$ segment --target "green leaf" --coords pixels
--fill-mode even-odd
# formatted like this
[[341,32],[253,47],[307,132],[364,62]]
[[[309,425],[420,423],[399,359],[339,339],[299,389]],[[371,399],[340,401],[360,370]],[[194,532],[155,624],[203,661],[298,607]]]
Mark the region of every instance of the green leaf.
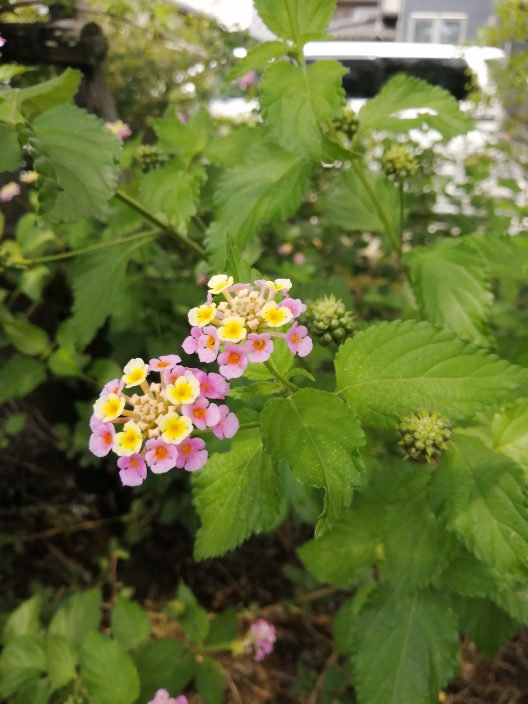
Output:
[[222,704],[224,692],[224,678],[220,667],[215,660],[205,657],[202,662],[198,665],[196,673],[196,685],[203,704]]
[[132,704],[140,696],[140,685],[137,671],[132,659],[117,642],[98,632],[91,631],[86,637],[80,655],[80,666],[82,679],[87,689],[90,702],[94,704]]
[[362,464],[357,448],[365,443],[364,434],[355,415],[336,396],[314,389],[303,389],[287,399],[273,399],[267,402],[261,415],[261,428],[266,451],[275,462],[285,461],[296,478],[304,484],[324,488],[326,492],[324,510],[316,527],[315,538],[319,538],[336,523],[344,506],[350,506],[353,488],[358,486]]
[[515,572],[528,565],[528,515],[526,479],[521,468],[506,457],[490,450],[478,439],[455,432],[449,447],[436,471],[435,481],[432,486],[432,496],[450,530],[455,532],[478,559],[503,572]]
[[50,269],[47,266],[39,265],[23,271],[20,280],[20,288],[22,292],[32,300],[40,302],[42,299],[42,292],[51,275]]
[[152,212],[165,215],[170,225],[180,232],[186,232],[186,228],[191,219],[197,212],[200,194],[200,188],[205,176],[203,168],[195,164],[186,171],[178,162],[174,162],[166,169],[158,169],[152,171],[142,178],[141,189],[141,200]]
[[39,115],[32,124],[33,134],[29,134],[29,141],[35,161],[35,168],[41,177],[37,182],[42,213],[52,222],[66,221],[70,222],[101,213],[116,190],[118,174],[117,158],[121,148],[120,140],[109,132],[101,120],[72,105],[60,105]]
[[397,428],[398,419],[422,407],[445,414],[452,420],[468,417],[485,404],[491,404],[499,397],[526,379],[526,371],[457,338],[454,333],[435,328],[426,322],[396,321],[371,326],[340,347],[336,357],[337,393],[343,395],[362,422],[383,428]]
[[46,664],[45,659],[45,654],[40,641],[34,636],[25,635],[12,640],[4,648],[0,657],[0,696],[7,697],[15,693],[24,683],[34,681],[44,672]]
[[6,124],[0,124],[0,143],[2,146],[0,153],[0,172],[17,170],[23,157],[23,153],[19,143],[17,130],[15,126]]
[[102,615],[100,588],[94,588],[89,590],[73,595],[63,604],[59,607],[50,624],[49,631],[50,635],[60,635],[66,637],[77,649],[81,646],[87,634],[98,630]]
[[226,82],[232,81],[244,76],[250,71],[260,69],[266,66],[271,60],[279,58],[289,53],[290,47],[282,41],[269,41],[258,45],[251,49],[245,57],[239,61],[236,65],[227,75],[225,79]]
[[515,237],[510,236],[472,235],[468,239],[477,246],[484,257],[489,274],[493,278],[510,280],[511,279],[525,282],[528,278],[528,238],[519,235]]
[[223,270],[226,251],[226,235],[233,237],[233,243],[242,251],[256,235],[261,224],[265,221],[283,221],[294,215],[302,201],[308,184],[309,172],[309,165],[296,156],[285,151],[275,144],[257,144],[246,155],[246,163],[228,170],[222,178],[215,194],[215,202],[217,209],[217,219],[216,226],[208,235],[208,248],[215,253],[214,266]]
[[53,79],[19,90],[17,96],[17,104],[26,118],[34,119],[38,115],[43,112],[65,103],[72,103],[81,81],[82,75],[80,71],[67,68],[61,75]]
[[354,621],[357,614],[356,613],[354,599],[348,599],[339,609],[334,618],[332,625],[332,632],[335,648],[341,653],[348,653],[352,650]]
[[[470,115],[461,111],[457,100],[447,91],[437,86],[433,86],[420,79],[402,74],[398,74],[387,82],[376,97],[366,102],[358,113],[359,123],[358,136],[366,130],[374,130],[392,132],[406,132],[413,128],[421,128],[425,124],[441,133],[445,139],[450,139],[459,134],[464,134],[473,129],[473,121]],[[416,110],[428,109],[426,113],[411,117],[404,115],[400,117],[399,113],[409,109]]]
[[528,588],[523,584],[522,586],[507,590],[505,589],[498,590],[493,594],[490,595],[494,602],[508,613],[517,621],[524,626],[528,624]]
[[74,296],[73,319],[77,332],[79,344],[82,349],[90,341],[109,315],[111,315],[123,293],[125,275],[130,257],[137,249],[145,245],[148,240],[140,240],[98,251],[84,257],[79,257],[74,269],[72,280],[72,285]]
[[273,33],[280,37],[293,40],[299,42],[301,36],[308,34],[318,34],[325,31],[329,23],[335,8],[336,0],[255,0],[255,8],[264,22]]
[[138,647],[140,644],[149,639],[152,625],[149,615],[138,603],[120,598],[117,604],[112,611],[111,620],[112,633],[121,646],[126,650],[132,650]]
[[182,615],[178,617],[179,622],[190,641],[194,643],[202,642],[207,636],[209,629],[209,621],[206,610],[200,607],[192,591],[181,581],[178,587],[178,600],[185,604],[185,609]]
[[281,146],[303,158],[311,158],[317,160],[332,159],[328,152],[328,141],[323,132],[325,121],[338,116],[344,105],[344,91],[342,87],[342,78],[348,71],[337,62],[330,60],[321,60],[307,67],[299,67],[285,61],[276,62],[265,73],[259,85],[261,110],[262,115]]
[[238,628],[237,611],[236,607],[231,607],[215,615],[210,622],[209,632],[204,641],[204,645],[208,646],[231,641],[237,638]]
[[81,371],[77,361],[74,349],[70,347],[60,347],[48,358],[48,367],[53,374],[59,377],[75,377],[79,375]]
[[487,322],[493,297],[491,291],[484,260],[479,251],[471,242],[464,239],[438,239],[430,247],[417,247],[404,256],[403,263],[411,268],[412,276],[412,286],[421,311],[430,322],[451,330],[461,337],[487,348],[494,342]]
[[58,690],[67,684],[76,677],[77,655],[71,643],[66,637],[50,635],[47,640],[46,645],[46,669],[49,675],[53,690]]
[[267,133],[262,129],[242,125],[230,134],[224,137],[216,139],[210,144],[206,151],[205,156],[216,166],[224,168],[230,168],[238,165],[246,160],[248,152],[257,144],[261,142],[267,137]]
[[507,577],[491,567],[477,559],[473,554],[461,547],[460,552],[450,563],[442,576],[442,581],[453,591],[463,596],[472,597],[491,597],[507,585]]
[[353,510],[349,513],[343,514],[340,520],[321,539],[307,542],[298,550],[299,556],[306,568],[317,580],[348,589],[357,572],[361,567],[371,565],[378,561],[380,547],[382,547],[382,535],[377,518],[370,511]]
[[45,331],[29,322],[23,314],[20,314],[10,320],[6,320],[3,324],[4,330],[12,343],[16,349],[30,356],[38,356],[47,349],[50,343],[49,337]]
[[493,444],[493,448],[496,452],[500,452],[508,456],[523,468],[528,474],[528,400],[524,399],[519,399],[516,403],[495,414],[492,421]]
[[141,685],[141,693],[139,699],[140,704],[146,704],[153,699],[157,690],[163,688],[174,694],[180,693],[194,676],[195,668],[195,655],[180,642],[173,639],[160,639],[145,643],[132,653],[132,657],[135,662]]
[[12,357],[5,365],[0,368],[0,404],[11,398],[21,398],[28,394],[46,379],[46,373],[45,366],[40,361],[24,357]]
[[19,688],[14,704],[48,704],[50,693],[50,681],[46,678],[41,678],[35,681],[30,681],[25,683]]
[[4,430],[7,435],[15,435],[22,431],[26,425],[27,419],[27,415],[24,413],[18,413],[9,417],[6,422],[4,426]]
[[356,619],[354,630],[354,682],[359,701],[371,704],[435,704],[438,694],[447,681],[456,673],[459,653],[457,623],[447,599],[438,593],[423,591],[399,600],[384,586],[379,590],[376,601],[365,608]]
[[281,392],[282,388],[276,381],[264,381],[262,382],[257,382],[251,385],[232,388],[229,393],[229,397],[238,400],[246,401],[257,398],[276,394]]
[[[293,357],[285,341],[278,339],[273,340],[274,350],[269,360],[272,367],[282,376],[286,375],[293,362]],[[275,378],[271,371],[262,363],[249,363],[244,375],[247,379],[258,381],[264,381]]]
[[212,455],[205,467],[199,472],[192,475],[193,491],[193,503],[203,523],[197,534],[195,546],[195,558],[200,559],[222,555],[228,550],[233,550],[252,534],[268,529],[273,523],[280,509],[280,482],[272,463],[264,454],[261,441],[258,435],[252,435],[249,439],[234,439],[230,453]]
[[250,283],[251,273],[251,268],[248,262],[242,258],[239,248],[234,243],[232,238],[228,235],[226,238],[226,272],[229,276],[233,276],[234,280],[238,282],[246,282]]
[[399,479],[396,491],[391,497],[389,505],[383,519],[388,572],[396,591],[413,592],[432,583],[445,568],[452,554],[456,542],[432,512],[428,497],[428,489],[432,473],[429,468],[421,468],[417,473],[415,465],[403,464],[390,467]]
[[204,109],[200,110],[189,123],[185,124],[180,121],[174,108],[170,107],[162,120],[152,120],[152,126],[158,138],[157,146],[164,152],[187,160],[205,149],[209,140],[210,117]]
[[5,644],[14,639],[21,636],[36,636],[40,633],[41,627],[40,619],[39,615],[42,604],[42,598],[39,594],[21,603],[10,615],[5,624],[3,632],[2,641]]
[[291,369],[285,373],[285,378],[290,379],[296,377],[303,377],[308,379],[313,382],[316,381],[315,377],[309,372],[305,369],[301,368],[295,368]]
[[[327,212],[331,223],[349,231],[385,232],[385,227],[371,199],[367,194],[364,187],[355,170],[351,168],[339,174],[336,188],[331,191],[327,199]],[[399,217],[399,200],[398,191],[393,182],[386,178],[375,177],[369,170],[365,170],[365,176],[370,182],[387,213],[389,220],[394,228],[398,227]]]
[[493,658],[499,648],[506,644],[516,633],[520,628],[519,624],[508,614],[491,600],[483,598],[475,598],[459,597],[454,600],[455,609],[458,615],[461,630],[469,639],[475,643],[482,654],[489,659]]

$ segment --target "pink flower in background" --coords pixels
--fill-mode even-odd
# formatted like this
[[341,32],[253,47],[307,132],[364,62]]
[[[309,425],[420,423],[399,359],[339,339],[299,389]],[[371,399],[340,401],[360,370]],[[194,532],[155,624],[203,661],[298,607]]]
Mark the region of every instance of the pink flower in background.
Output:
[[198,341],[202,334],[202,330],[198,327],[192,327],[191,331],[191,335],[186,338],[182,344],[182,349],[188,354],[192,354],[197,353],[198,349]]
[[166,355],[159,358],[154,358],[150,360],[149,365],[149,371],[157,371],[161,372],[166,371],[170,371],[177,365],[181,362],[181,358],[177,355]]
[[208,326],[203,328],[201,336],[198,339],[198,355],[201,363],[209,363],[215,361],[218,355],[218,351],[220,342],[216,330],[215,326]]
[[193,438],[187,437],[181,444],[176,446],[178,455],[176,462],[176,466],[181,469],[182,468],[189,472],[193,472],[201,469],[206,463],[208,457],[208,453],[205,449],[205,441],[200,438]]
[[292,253],[293,247],[291,243],[285,242],[280,245],[277,249],[278,253],[282,255],[288,255]]
[[180,695],[175,698],[171,698],[167,690],[163,689],[159,689],[156,693],[154,699],[147,704],[188,704],[188,700],[184,695]]
[[132,135],[132,131],[128,124],[124,123],[122,120],[118,120],[114,122],[107,122],[106,126],[110,131],[113,134],[119,138],[120,140],[124,140]]
[[302,313],[306,311],[307,307],[300,299],[286,298],[280,303],[281,307],[286,307],[290,309],[292,313],[293,317],[298,317]]
[[141,485],[146,478],[147,474],[147,468],[144,458],[139,454],[134,454],[128,457],[120,457],[117,462],[117,464],[120,469],[120,477],[123,485],[132,487]]
[[188,120],[186,115],[183,113],[179,112],[177,115],[178,118],[181,123],[183,124],[187,123]]
[[6,41],[0,34],[0,48],[4,46],[6,42]]
[[267,361],[273,351],[274,347],[270,333],[255,334],[257,333],[250,333],[247,340],[243,346],[250,363],[262,363]]
[[229,411],[229,407],[226,405],[220,405],[219,410],[221,415],[221,419],[216,426],[212,428],[212,431],[217,438],[221,440],[225,439],[231,439],[238,432],[239,426],[239,421],[235,413]]
[[225,351],[219,355],[218,360],[220,367],[220,373],[227,379],[238,378],[242,376],[248,365],[248,359],[244,349],[242,346],[232,343],[225,343]]
[[238,84],[241,89],[245,89],[252,85],[256,85],[256,74],[253,69],[246,74],[238,79]]
[[263,619],[259,619],[256,623],[251,625],[248,639],[255,649],[255,661],[259,662],[264,659],[264,657],[272,652],[276,638],[276,632],[274,626]]
[[200,384],[201,395],[210,399],[224,399],[228,394],[230,389],[230,385],[221,375],[214,373],[206,374],[205,372],[197,371],[195,375]]
[[146,461],[150,467],[153,473],[165,473],[176,466],[177,453],[176,446],[165,443],[162,438],[155,438],[147,441],[146,446]]
[[304,326],[298,326],[298,322],[295,322],[286,335],[286,343],[293,355],[297,354],[301,357],[307,356],[312,351],[313,345],[311,338],[307,336],[307,328]]
[[20,187],[16,182],[11,182],[4,186],[0,190],[0,202],[8,202],[12,200],[16,196],[20,195]]
[[103,457],[109,454],[112,448],[115,434],[115,430],[112,423],[105,423],[93,416],[92,417],[89,424],[92,431],[89,441],[89,449],[96,457]]
[[297,252],[293,257],[293,263],[298,266],[302,265],[306,263],[306,256],[301,252]]
[[211,428],[217,425],[221,419],[221,414],[217,405],[213,404],[209,405],[209,401],[205,398],[198,398],[193,405],[186,405],[181,408],[181,413],[191,419],[194,425],[200,430],[206,430],[207,427]]
[[109,381],[103,388],[99,396],[107,396],[111,394],[119,395],[122,390],[124,386],[124,380],[115,378],[117,379]]

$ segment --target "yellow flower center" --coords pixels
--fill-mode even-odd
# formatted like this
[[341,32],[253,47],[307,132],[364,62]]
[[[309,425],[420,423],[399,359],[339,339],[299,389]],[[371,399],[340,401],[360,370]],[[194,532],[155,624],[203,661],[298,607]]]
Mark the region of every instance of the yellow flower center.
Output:
[[140,438],[136,431],[133,429],[127,429],[123,434],[121,443],[123,448],[128,451],[134,448]]
[[207,322],[211,320],[213,316],[213,310],[210,308],[201,308],[198,313],[197,316],[200,322]]
[[193,389],[189,384],[185,383],[181,383],[174,389],[173,395],[181,402],[190,399],[193,395]]
[[129,375],[129,382],[132,383],[138,382],[142,380],[144,375],[144,373],[143,369],[137,368]]
[[111,399],[105,404],[104,408],[105,416],[110,417],[117,415],[120,409],[120,402],[115,399]]
[[166,425],[165,432],[171,439],[176,439],[185,433],[187,429],[186,423],[179,418],[174,418],[168,420]]
[[216,342],[215,336],[211,335],[208,338],[206,345],[209,349],[214,350]]
[[236,321],[232,321],[225,326],[224,330],[224,334],[226,338],[230,338],[235,339],[239,337],[242,331],[242,325]]
[[284,318],[284,313],[279,309],[270,309],[266,314],[266,318],[269,322],[273,324],[277,324],[282,322]]

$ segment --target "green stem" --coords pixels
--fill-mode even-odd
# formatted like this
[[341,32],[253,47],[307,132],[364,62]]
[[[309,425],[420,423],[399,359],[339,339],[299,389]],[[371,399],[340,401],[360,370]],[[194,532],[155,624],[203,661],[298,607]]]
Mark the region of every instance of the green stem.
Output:
[[402,251],[403,241],[403,236],[405,221],[405,198],[404,191],[405,183],[402,179],[399,183],[400,209],[400,236],[398,254],[401,258]]
[[230,642],[225,642],[207,646],[201,646],[199,650],[201,652],[229,651],[231,650],[232,642],[234,641],[228,641]]
[[87,247],[59,254],[46,256],[38,258],[23,260],[23,264],[30,266],[50,262],[59,261],[86,254],[102,249],[126,243],[137,240],[150,238],[153,239],[159,235],[162,231],[156,230],[139,233],[128,237],[95,244]]
[[115,196],[122,202],[143,216],[143,217],[163,230],[170,233],[180,244],[191,250],[202,259],[207,259],[206,251],[200,245],[184,235],[179,233],[155,215],[148,210],[140,203],[120,189],[117,189]]
[[299,391],[299,388],[284,377],[277,371],[269,361],[263,363],[273,376],[285,386],[294,392]]

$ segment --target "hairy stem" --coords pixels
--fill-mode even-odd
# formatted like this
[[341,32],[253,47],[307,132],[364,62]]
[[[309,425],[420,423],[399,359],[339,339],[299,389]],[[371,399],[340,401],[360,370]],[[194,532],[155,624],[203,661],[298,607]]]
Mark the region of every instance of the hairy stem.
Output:
[[285,386],[291,390],[295,392],[299,390],[299,387],[292,383],[280,374],[273,366],[269,361],[263,362],[266,367],[275,378]]
[[161,229],[171,234],[179,243],[192,251],[202,259],[207,259],[206,251],[197,243],[186,236],[179,233],[147,209],[140,203],[120,189],[118,189],[115,195],[119,200],[140,214],[146,219]]

